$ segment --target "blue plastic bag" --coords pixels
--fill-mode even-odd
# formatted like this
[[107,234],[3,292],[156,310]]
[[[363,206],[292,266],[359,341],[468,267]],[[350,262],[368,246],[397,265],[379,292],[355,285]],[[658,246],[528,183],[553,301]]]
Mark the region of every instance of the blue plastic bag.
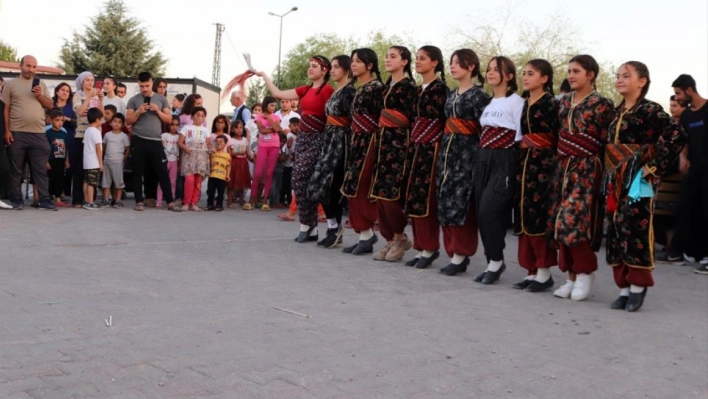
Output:
[[633,203],[638,201],[642,198],[650,198],[654,196],[654,191],[650,183],[645,180],[642,175],[642,168],[636,174],[633,180],[628,193],[629,199],[629,203]]

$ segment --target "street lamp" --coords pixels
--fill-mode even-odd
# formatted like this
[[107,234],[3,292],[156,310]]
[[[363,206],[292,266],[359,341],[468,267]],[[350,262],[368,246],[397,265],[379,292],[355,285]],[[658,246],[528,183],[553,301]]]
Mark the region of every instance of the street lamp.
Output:
[[280,33],[279,44],[278,67],[278,71],[277,86],[280,86],[281,74],[281,64],[282,42],[283,20],[283,18],[292,12],[297,11],[299,7],[292,7],[289,11],[281,15],[272,12],[268,12],[268,15],[274,16],[280,18]]

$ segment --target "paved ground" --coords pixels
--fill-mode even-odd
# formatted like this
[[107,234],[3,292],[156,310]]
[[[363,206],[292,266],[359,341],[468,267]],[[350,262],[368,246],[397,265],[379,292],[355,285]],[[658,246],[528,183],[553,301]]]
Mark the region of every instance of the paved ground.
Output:
[[[481,256],[474,257],[471,272],[458,277],[443,277],[434,269],[421,271],[292,242],[297,225],[276,220],[274,212],[172,213],[147,209],[142,214],[128,209],[96,211],[64,210],[54,213],[27,209],[21,212],[0,211],[0,397],[22,398],[490,398],[706,398],[708,394],[708,278],[693,274],[690,267],[660,266],[656,271],[657,287],[650,290],[643,310],[633,314],[607,308],[616,295],[609,268],[601,267],[593,296],[583,304],[555,298],[549,293],[535,295],[510,289],[523,274],[515,263],[516,239],[508,238],[509,269],[496,286],[480,286],[470,276],[483,268]],[[345,240],[352,243],[355,234],[348,230]],[[103,320],[111,316],[114,325],[108,328]],[[434,266],[442,267],[448,259],[440,259]],[[274,306],[302,314],[285,313]]]

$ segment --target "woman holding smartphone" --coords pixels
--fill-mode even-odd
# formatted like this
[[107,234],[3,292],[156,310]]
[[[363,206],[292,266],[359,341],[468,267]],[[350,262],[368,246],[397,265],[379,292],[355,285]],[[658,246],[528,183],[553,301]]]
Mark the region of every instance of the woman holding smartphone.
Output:
[[103,92],[94,88],[95,77],[90,71],[84,71],[77,77],[76,82],[77,90],[73,97],[73,109],[77,116],[77,125],[73,148],[78,149],[69,154],[71,158],[70,164],[75,166],[72,170],[73,175],[72,206],[75,208],[81,208],[84,202],[83,193],[83,185],[84,179],[83,166],[83,151],[77,150],[83,147],[83,140],[85,131],[89,126],[87,113],[90,108],[97,108],[103,111]]

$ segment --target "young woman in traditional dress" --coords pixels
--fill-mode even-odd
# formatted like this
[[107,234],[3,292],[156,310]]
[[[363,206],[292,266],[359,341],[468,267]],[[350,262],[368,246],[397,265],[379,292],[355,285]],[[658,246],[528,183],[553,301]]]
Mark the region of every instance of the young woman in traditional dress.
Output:
[[474,76],[481,85],[485,82],[481,74],[479,58],[475,52],[469,49],[459,49],[452,54],[450,64],[451,76],[458,82],[459,87],[449,92],[445,106],[446,125],[440,146],[441,154],[438,159],[436,178],[438,218],[443,231],[443,242],[447,253],[451,258],[451,262],[439,272],[449,276],[466,271],[470,261],[469,257],[476,253],[478,242],[475,200],[473,193],[473,175],[479,138],[479,120],[485,107],[490,99],[480,86],[473,83]]
[[645,98],[650,84],[649,70],[645,64],[637,61],[628,61],[618,68],[615,87],[624,99],[617,108],[616,117],[609,127],[609,138],[605,153],[606,164],[604,186],[607,197],[606,209],[609,226],[607,234],[607,262],[613,269],[615,282],[620,289],[620,295],[611,305],[611,309],[624,309],[631,312],[641,309],[648,288],[654,285],[652,273],[654,266],[654,236],[652,223],[656,190],[659,184],[659,178],[667,172],[670,166],[678,157],[687,140],[686,133],[663,109],[660,105]]
[[329,60],[325,56],[317,55],[310,59],[307,71],[308,79],[313,83],[288,90],[280,90],[265,73],[257,71],[257,75],[263,77],[267,87],[275,98],[287,100],[300,100],[301,110],[301,117],[300,130],[295,151],[295,159],[293,167],[292,186],[298,201],[300,224],[300,232],[294,241],[301,243],[318,240],[317,226],[318,222],[317,208],[318,204],[307,193],[307,188],[321,150],[326,122],[325,111],[325,104],[334,92],[333,88],[327,83],[330,77],[331,65]]
[[549,268],[558,264],[557,250],[550,245],[546,235],[549,192],[554,171],[559,125],[558,114],[559,104],[553,94],[553,67],[547,60],[535,59],[527,63],[523,71],[523,88],[527,96],[521,119],[521,132],[522,136],[521,147],[520,170],[517,174],[515,225],[515,232],[518,236],[518,261],[520,266],[527,270],[527,277],[512,287],[518,289],[524,289],[529,292],[540,292],[551,288],[554,284]]
[[414,114],[414,105],[416,98],[417,88],[411,72],[412,56],[408,48],[401,46],[393,46],[386,52],[385,67],[390,74],[386,83],[387,87],[383,99],[383,107],[379,120],[379,130],[377,138],[377,150],[371,196],[377,200],[377,208],[379,220],[379,231],[386,240],[386,245],[373,255],[374,260],[394,262],[401,260],[407,250],[413,245],[404,232],[408,220],[404,209],[406,196],[407,180],[408,148],[410,140],[411,124]]
[[351,59],[348,55],[339,55],[332,59],[331,77],[335,81],[337,89],[326,104],[326,124],[324,134],[324,139],[320,154],[308,187],[308,194],[313,201],[322,203],[326,214],[328,227],[326,236],[317,244],[325,248],[332,248],[340,243],[344,229],[342,222],[342,195],[340,191],[344,176],[344,164],[351,135],[351,108],[356,89],[350,81]]
[[497,281],[506,268],[503,252],[506,232],[511,221],[516,173],[518,169],[519,152],[517,143],[521,140],[521,117],[525,101],[516,92],[518,88],[515,65],[508,57],[498,56],[490,60],[486,74],[486,80],[492,89],[494,97],[484,110],[480,122],[482,128],[474,178],[474,190],[476,198],[480,233],[487,261],[487,269],[475,277],[475,281],[485,284],[491,284]]
[[416,72],[422,76],[422,83],[417,90],[414,121],[408,155],[410,168],[407,191],[406,210],[412,221],[413,239],[413,248],[419,253],[404,265],[422,269],[429,267],[435,259],[439,258],[440,234],[435,187],[435,173],[440,144],[445,124],[445,104],[449,90],[445,82],[444,60],[440,48],[428,45],[420,48],[417,53],[415,63]]
[[608,127],[615,115],[613,103],[594,90],[600,67],[591,55],[577,55],[569,61],[568,78],[573,91],[563,96],[560,102],[559,119],[561,124],[559,136],[555,175],[551,190],[552,198],[549,219],[549,232],[559,247],[559,268],[568,274],[567,282],[554,292],[555,296],[580,301],[588,297],[595,278],[594,273],[597,269],[597,258],[595,253],[599,248],[602,235],[602,219],[601,200],[599,191],[602,178],[602,161],[603,147],[607,141]]
[[352,123],[351,127],[352,133],[350,151],[347,155],[345,163],[345,175],[341,190],[342,194],[349,198],[349,221],[353,228],[360,236],[357,244],[344,248],[342,252],[357,255],[373,252],[373,245],[378,241],[378,237],[374,234],[373,229],[377,219],[377,206],[374,199],[370,197],[372,187],[374,164],[376,156],[376,134],[378,130],[378,123],[383,105],[383,95],[385,87],[380,78],[377,55],[373,50],[366,48],[353,50],[351,56],[352,60],[351,71],[354,78],[354,83],[359,85],[352,103],[351,113]]

